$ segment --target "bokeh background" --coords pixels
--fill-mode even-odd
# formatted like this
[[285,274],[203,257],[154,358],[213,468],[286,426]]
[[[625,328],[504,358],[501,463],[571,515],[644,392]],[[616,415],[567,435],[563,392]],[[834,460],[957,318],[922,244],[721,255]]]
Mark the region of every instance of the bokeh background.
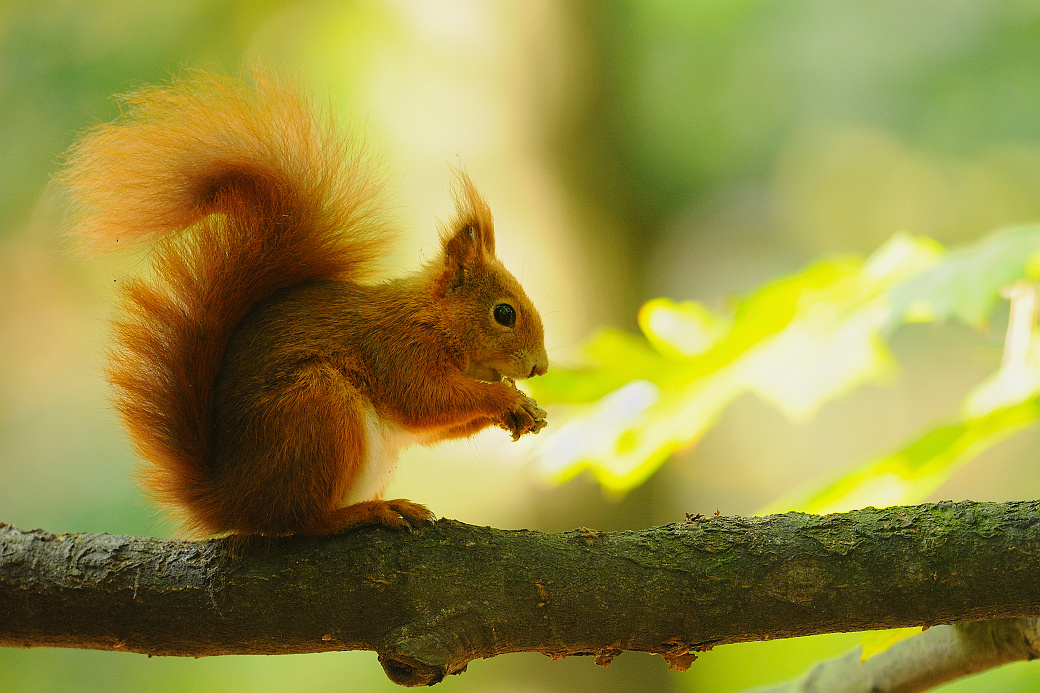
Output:
[[[434,251],[434,219],[448,216],[449,164],[465,166],[489,199],[496,215],[501,258],[521,279],[544,316],[551,360],[573,363],[579,343],[600,324],[635,329],[636,309],[650,297],[667,296],[724,308],[734,296],[832,253],[869,253],[898,230],[928,235],[950,246],[968,242],[997,227],[1040,219],[1040,3],[1028,0],[879,2],[623,0],[607,3],[566,0],[338,0],[4,0],[0,16],[0,520],[23,528],[173,536],[177,529],[150,507],[130,478],[135,462],[107,400],[101,372],[114,280],[140,260],[78,258],[60,240],[61,199],[48,182],[78,130],[119,115],[113,95],[201,66],[231,73],[258,59],[300,78],[347,120],[363,121],[390,163],[403,238],[392,265],[406,270]],[[406,452],[392,492],[426,502],[436,513],[476,524],[544,530],[638,528],[681,520],[685,513],[753,514],[783,493],[897,447],[926,423],[954,415],[960,398],[1000,363],[1003,310],[983,332],[955,324],[903,326],[890,342],[900,371],[886,387],[864,387],[798,423],[748,395],[735,402],[699,445],[669,461],[644,484],[621,497],[604,493],[587,474],[553,487],[531,468],[531,443],[513,445],[497,430],[462,443]],[[0,691],[392,691],[372,653],[181,660],[102,652],[0,649]],[[686,674],[669,673],[660,658],[627,653],[605,670],[582,658],[554,662],[538,655],[510,655],[475,664],[441,688],[459,691],[735,691],[795,676],[817,659],[841,653],[859,641],[847,634],[782,642],[727,646],[703,655]],[[1006,500],[1040,497],[1040,435],[1029,430],[992,449],[952,478],[932,499]],[[1040,691],[1040,670],[1021,663],[943,689]]]

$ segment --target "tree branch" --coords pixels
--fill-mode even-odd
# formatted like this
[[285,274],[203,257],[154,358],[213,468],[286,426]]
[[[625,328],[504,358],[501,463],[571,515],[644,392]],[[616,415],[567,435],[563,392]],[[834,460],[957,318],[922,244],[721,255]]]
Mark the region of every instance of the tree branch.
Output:
[[52,534],[0,525],[0,645],[113,649],[163,655],[274,654],[356,649],[374,649],[392,681],[423,686],[464,670],[471,659],[532,650],[552,656],[595,655],[602,666],[626,649],[659,653],[675,668],[686,669],[697,652],[718,644],[832,632],[1040,616],[1040,501],[1001,504],[968,502],[863,510],[823,517],[793,513],[762,518],[700,518],[649,530],[610,533],[582,530],[556,534],[490,529],[443,520],[410,534],[374,526],[324,539],[292,537],[240,558],[230,557],[226,541],[183,542],[109,535]]
[[874,693],[878,691],[917,693],[929,690],[947,682],[1016,661],[1040,658],[1040,622],[1036,619],[1002,619],[998,620],[935,627],[896,643],[888,649],[862,661],[860,646],[839,657],[817,663],[800,679],[756,693]]

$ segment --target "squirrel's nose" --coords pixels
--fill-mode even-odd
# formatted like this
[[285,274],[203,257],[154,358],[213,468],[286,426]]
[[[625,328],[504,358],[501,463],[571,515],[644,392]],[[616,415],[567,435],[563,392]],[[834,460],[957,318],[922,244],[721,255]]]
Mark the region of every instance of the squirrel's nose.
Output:
[[545,374],[548,370],[548,357],[544,345],[538,345],[537,347],[528,351],[526,355],[529,360],[528,362],[532,364],[531,369],[527,377],[529,378]]

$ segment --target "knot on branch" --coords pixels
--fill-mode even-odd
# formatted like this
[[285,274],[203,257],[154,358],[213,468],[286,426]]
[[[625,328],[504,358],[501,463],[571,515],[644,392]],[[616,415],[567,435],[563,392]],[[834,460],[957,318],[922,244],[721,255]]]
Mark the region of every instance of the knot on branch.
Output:
[[492,651],[488,646],[489,635],[486,631],[486,619],[471,600],[420,616],[386,633],[379,649],[379,660],[386,674],[393,682],[403,686],[415,686],[432,685],[441,681],[445,676],[464,672],[469,662],[476,658],[490,655]]
[[[389,679],[396,684],[408,687],[429,686],[440,682],[448,672],[442,667],[427,664],[413,658],[397,653],[379,653],[379,661]],[[466,669],[464,667],[460,670],[452,673],[460,673]]]

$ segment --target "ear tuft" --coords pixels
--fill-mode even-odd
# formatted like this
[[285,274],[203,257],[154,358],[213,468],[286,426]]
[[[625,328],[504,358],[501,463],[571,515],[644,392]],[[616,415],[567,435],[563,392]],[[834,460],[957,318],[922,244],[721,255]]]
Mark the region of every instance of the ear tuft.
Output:
[[453,169],[454,176],[452,194],[455,204],[454,216],[445,224],[441,224],[440,230],[446,265],[471,268],[495,258],[494,224],[489,205],[464,170]]
[[466,273],[483,266],[495,259],[494,225],[489,205],[463,170],[452,168],[454,176],[452,194],[455,204],[455,212],[449,222],[439,224],[444,267],[441,283],[446,290],[453,291],[465,283]]

